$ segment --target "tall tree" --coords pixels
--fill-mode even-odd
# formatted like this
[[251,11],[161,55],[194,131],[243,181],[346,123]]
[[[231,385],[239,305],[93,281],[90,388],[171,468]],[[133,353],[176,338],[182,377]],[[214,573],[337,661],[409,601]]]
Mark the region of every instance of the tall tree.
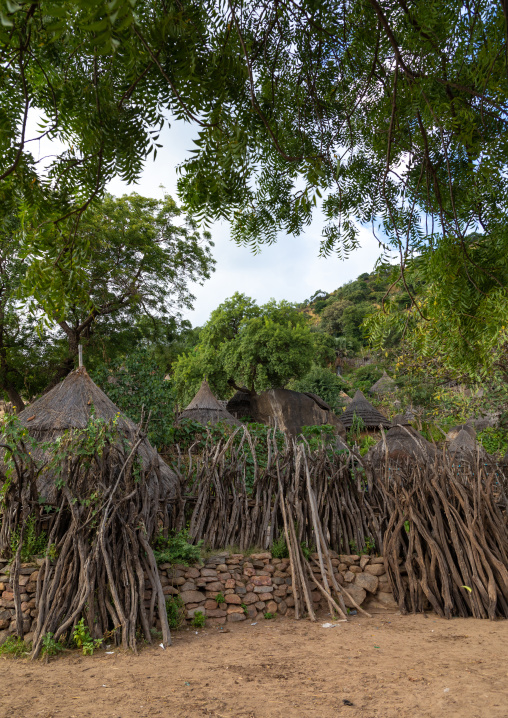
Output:
[[32,307],[38,306],[43,308],[49,320],[55,322],[67,338],[68,351],[54,377],[55,384],[73,368],[80,341],[88,345],[106,335],[123,331],[128,327],[142,335],[143,328],[140,317],[146,317],[145,325],[152,323],[156,332],[161,325],[173,326],[184,308],[191,308],[194,297],[189,288],[189,283],[202,282],[209,277],[215,266],[210,249],[213,244],[209,233],[200,234],[193,219],[184,215],[171,197],[167,196],[161,201],[132,194],[117,198],[107,195],[103,201],[90,207],[79,226],[79,238],[87,254],[75,271],[76,292],[72,298],[68,298],[65,306],[55,305],[44,291],[36,288]]

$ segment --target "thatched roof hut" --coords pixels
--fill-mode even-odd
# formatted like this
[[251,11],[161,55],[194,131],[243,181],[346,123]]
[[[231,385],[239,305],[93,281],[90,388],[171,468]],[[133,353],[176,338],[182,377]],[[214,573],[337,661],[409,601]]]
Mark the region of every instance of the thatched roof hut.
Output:
[[238,391],[229,400],[226,405],[226,410],[235,418],[241,421],[248,418],[252,418],[251,395],[246,392]]
[[350,428],[353,424],[355,415],[363,421],[365,428],[377,428],[381,425],[384,429],[391,427],[391,422],[376,409],[372,405],[365,397],[359,389],[355,394],[351,402],[340,417],[341,421],[346,428]]
[[397,423],[385,433],[385,439],[380,440],[375,446],[370,449],[365,458],[372,464],[380,464],[385,462],[387,452],[389,464],[401,464],[411,461],[425,462],[434,461],[437,455],[437,451],[436,447],[410,425],[405,423]]
[[446,435],[446,441],[451,442],[455,440],[461,431],[465,431],[472,439],[474,442],[476,439],[476,432],[473,426],[469,424],[461,424],[451,428]]
[[[69,429],[85,429],[93,412],[94,416],[109,421],[116,419],[116,426],[120,435],[132,443],[137,431],[137,425],[126,416],[92,380],[83,366],[68,375],[63,381],[18,414],[19,421],[28,429],[30,436],[38,442],[52,442]],[[138,453],[142,460],[144,469],[154,481],[160,482],[158,493],[162,500],[166,501],[174,498],[178,490],[178,479],[145,437],[138,448]],[[56,496],[54,477],[50,472],[43,472],[38,477],[38,491],[50,504]],[[34,457],[39,460],[45,458],[42,448],[40,454]]]
[[388,375],[385,370],[379,380],[375,382],[373,386],[369,390],[370,393],[380,395],[391,393],[397,390],[398,388],[395,381],[390,377]]
[[179,423],[183,420],[188,419],[193,420],[202,424],[224,422],[233,425],[240,426],[240,422],[233,416],[221,405],[212,392],[206,380],[203,380],[200,388],[192,400],[178,418]]
[[347,392],[341,391],[339,395],[340,399],[341,402],[347,406],[354,400],[346,393]]

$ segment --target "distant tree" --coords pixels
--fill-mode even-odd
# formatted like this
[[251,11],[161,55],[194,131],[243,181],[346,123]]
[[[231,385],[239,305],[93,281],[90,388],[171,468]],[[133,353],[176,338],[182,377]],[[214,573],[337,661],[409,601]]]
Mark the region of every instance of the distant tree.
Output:
[[256,305],[254,301],[244,295],[237,293],[212,312],[210,319],[201,330],[199,344],[189,353],[180,357],[174,365],[174,381],[177,392],[183,401],[187,401],[198,387],[201,380],[206,377],[214,390],[221,396],[227,396],[234,389],[239,389],[252,393],[275,387],[284,387],[292,379],[303,376],[309,369],[317,353],[333,355],[319,335],[311,331],[306,315],[298,311],[294,305],[284,301],[278,303],[273,300],[262,306]]

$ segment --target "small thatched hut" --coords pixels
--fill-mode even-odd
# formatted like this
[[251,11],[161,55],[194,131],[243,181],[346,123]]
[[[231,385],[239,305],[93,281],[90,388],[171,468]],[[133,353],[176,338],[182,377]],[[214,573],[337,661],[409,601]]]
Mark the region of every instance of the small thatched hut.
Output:
[[373,447],[369,451],[366,456],[367,461],[373,465],[383,464],[388,453],[388,463],[398,465],[406,463],[409,461],[416,461],[424,463],[435,460],[437,453],[436,447],[410,425],[406,423],[396,423],[386,432],[385,439],[381,440]]
[[379,380],[375,382],[373,386],[369,390],[370,394],[382,395],[391,393],[396,391],[398,388],[395,381],[384,371]]
[[206,425],[208,423],[215,424],[220,422],[224,422],[232,425],[241,426],[240,422],[221,405],[212,392],[206,380],[203,380],[200,388],[192,400],[178,418],[179,424],[182,420],[189,419]]
[[472,439],[474,442],[476,439],[476,432],[473,426],[469,424],[461,424],[451,428],[446,435],[446,441],[451,442],[455,440],[461,431],[465,431]]
[[[116,420],[116,427],[120,435],[131,443],[136,435],[137,427],[134,422],[127,417],[92,380],[83,366],[68,375],[63,381],[18,414],[19,421],[26,426],[31,437],[41,443],[52,442],[69,429],[85,429],[93,412],[95,417],[110,421]],[[144,470],[151,474],[150,479],[159,483],[158,492],[162,501],[169,501],[175,497],[179,484],[176,476],[145,437],[138,448],[138,453],[142,460]],[[42,497],[51,504],[57,495],[54,480],[50,472],[41,471],[38,481],[38,490]],[[42,448],[34,458],[41,459],[45,458]]]
[[471,432],[465,429],[461,429],[452,441],[448,445],[448,453],[454,465],[458,467],[465,465],[476,465],[479,458],[480,464],[487,465],[494,463],[492,459],[482,446],[476,441],[475,436],[471,435]]
[[341,422],[346,428],[350,428],[353,424],[355,416],[362,420],[366,429],[377,429],[380,425],[384,428],[391,428],[391,422],[376,409],[372,405],[365,397],[362,392],[358,390],[340,418]]

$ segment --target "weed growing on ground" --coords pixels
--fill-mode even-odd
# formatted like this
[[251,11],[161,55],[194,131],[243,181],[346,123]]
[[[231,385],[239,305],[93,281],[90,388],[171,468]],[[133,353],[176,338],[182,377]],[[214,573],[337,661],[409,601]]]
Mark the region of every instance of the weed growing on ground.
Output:
[[267,620],[276,618],[276,614],[270,612],[266,612],[264,615],[264,618],[267,619]]
[[82,649],[83,655],[93,655],[95,649],[101,646],[103,639],[93,639],[87,627],[84,622],[84,618],[82,618],[74,628],[73,637],[74,642],[79,649]]
[[18,658],[22,657],[26,657],[31,650],[29,645],[24,642],[24,640],[13,636],[10,636],[0,647],[0,655],[3,655]]
[[289,553],[287,545],[285,538],[283,534],[281,534],[278,539],[273,542],[271,549],[272,557],[280,559],[289,557]]
[[42,642],[41,658],[48,658],[56,655],[63,650],[62,644],[54,640],[54,633],[49,632],[44,635]]

